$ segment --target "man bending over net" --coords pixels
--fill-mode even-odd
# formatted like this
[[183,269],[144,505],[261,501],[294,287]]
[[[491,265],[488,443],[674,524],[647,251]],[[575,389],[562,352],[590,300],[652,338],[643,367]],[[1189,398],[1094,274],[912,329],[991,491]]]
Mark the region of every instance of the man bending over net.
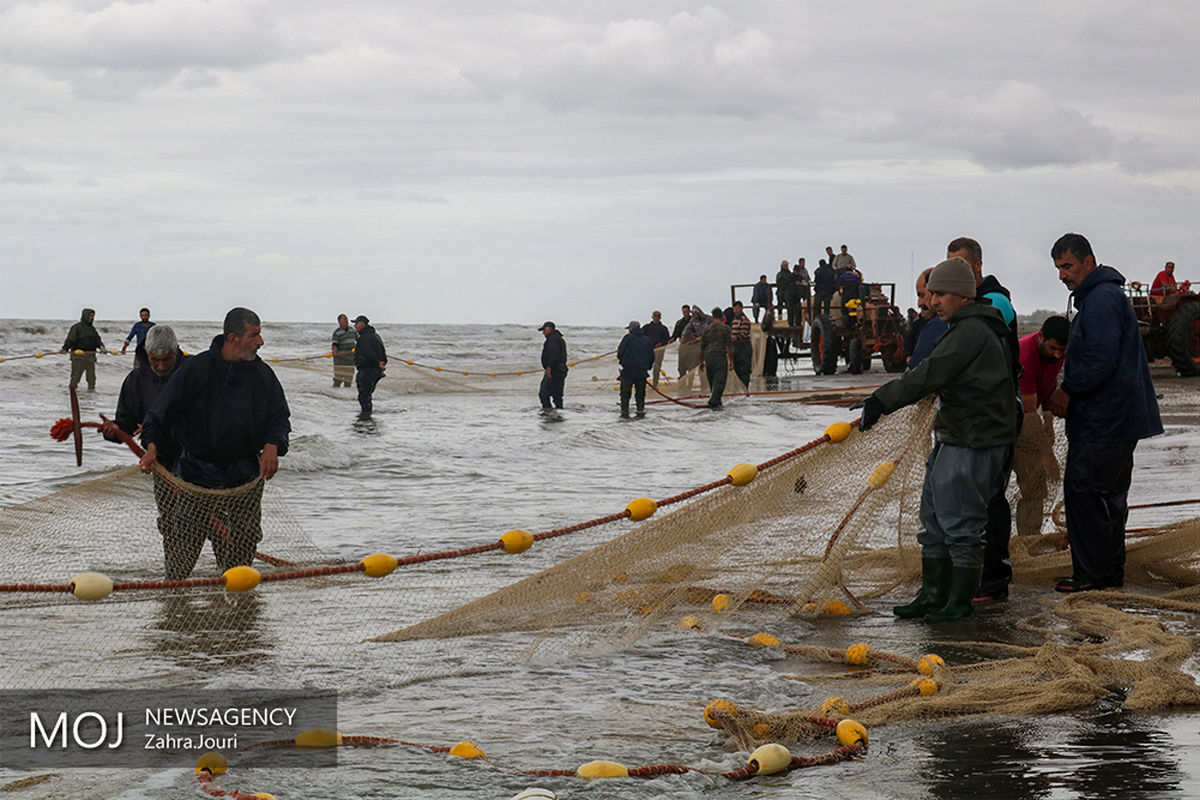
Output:
[[[273,371],[256,354],[263,343],[260,318],[252,310],[238,307],[226,314],[222,334],[214,337],[209,350],[191,358],[177,370],[143,419],[142,442],[147,452],[140,462],[143,473],[154,470],[160,444],[172,435],[182,449],[172,471],[176,476],[207,491],[175,485],[170,488],[181,493],[175,505],[176,520],[171,541],[163,540],[168,580],[186,579],[193,569],[206,538],[210,540],[219,569],[251,564],[261,537],[261,500],[263,483],[278,471],[278,458],[288,451],[290,415],[283,389]],[[166,480],[156,473],[155,481]]]

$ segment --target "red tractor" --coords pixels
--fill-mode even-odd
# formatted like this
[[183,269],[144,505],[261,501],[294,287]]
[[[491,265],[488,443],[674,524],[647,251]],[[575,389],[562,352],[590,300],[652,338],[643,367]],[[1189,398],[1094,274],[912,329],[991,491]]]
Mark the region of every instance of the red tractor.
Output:
[[1200,295],[1187,290],[1180,294],[1155,295],[1149,293],[1145,285],[1135,281],[1128,285],[1127,292],[1137,317],[1148,359],[1170,358],[1175,369],[1182,376],[1200,376]]
[[[904,340],[908,327],[907,320],[894,304],[895,283],[866,283],[863,300],[850,300],[842,309],[833,309],[832,315],[816,317],[812,326],[811,339],[811,354],[815,374],[835,374],[839,358],[845,358],[848,373],[859,374],[869,370],[873,356],[878,355],[887,372],[903,372],[906,366]],[[885,286],[890,294],[883,294]]]

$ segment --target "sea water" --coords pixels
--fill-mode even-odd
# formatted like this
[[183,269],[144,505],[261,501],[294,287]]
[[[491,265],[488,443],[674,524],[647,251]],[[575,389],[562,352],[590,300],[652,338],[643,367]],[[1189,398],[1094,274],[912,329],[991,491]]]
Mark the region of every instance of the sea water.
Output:
[[[573,778],[530,778],[514,770],[574,767],[596,758],[638,764],[683,763],[719,773],[746,763],[724,736],[695,722],[707,701],[722,695],[766,711],[814,703],[808,687],[778,675],[813,671],[811,663],[748,652],[744,646],[683,635],[641,643],[624,652],[474,675],[454,675],[394,688],[351,685],[340,696],[339,727],[347,734],[390,736],[435,745],[471,738],[485,748],[497,768],[412,749],[344,750],[335,770],[245,770],[222,785],[288,797],[393,798],[505,798],[530,785],[548,786],[562,798],[827,797],[882,798],[1144,798],[1200,796],[1200,720],[1195,711],[1126,713],[1117,694],[1078,712],[1041,716],[938,720],[889,725],[872,732],[870,752],[861,759],[738,784],[699,774],[589,783]],[[820,436],[829,423],[856,415],[841,408],[734,397],[720,413],[663,403],[651,405],[644,420],[619,420],[610,356],[624,330],[562,326],[571,359],[580,362],[567,379],[565,410],[542,416],[536,396],[542,335],[529,325],[377,325],[394,365],[376,392],[373,417],[360,420],[354,388],[333,388],[328,350],[333,324],[265,322],[261,355],[281,376],[291,411],[291,449],[272,484],[306,533],[331,559],[354,560],[376,550],[402,555],[492,542],[506,529],[546,530],[618,511],[634,496],[668,496],[723,476],[732,464],[765,460]],[[129,450],[88,435],[83,467],[75,467],[71,444],[51,441],[48,427],[69,412],[65,355],[0,362],[0,505],[19,504],[132,464]],[[1131,501],[1135,503],[1191,497],[1200,483],[1200,439],[1193,405],[1167,419],[1168,433],[1139,445]],[[893,619],[888,598],[872,604],[873,614],[831,621],[812,634],[833,647],[859,641],[913,656],[936,648],[950,658],[954,643],[937,642],[930,628]],[[87,776],[69,771],[54,783],[53,796],[155,798],[200,796],[189,770]],[[968,638],[1035,645],[1014,623],[1039,609],[1049,587],[1016,587],[1009,602],[980,615]],[[70,320],[0,320],[0,357],[52,352],[60,347]],[[100,355],[96,391],[79,393],[83,420],[111,414],[131,356]],[[866,375],[819,376],[789,364],[776,386],[796,390],[878,384],[889,378],[877,368]],[[175,323],[183,349],[198,353],[220,331],[218,322]],[[566,558],[614,534],[603,529],[554,541],[553,558]],[[1195,506],[1135,513],[1131,527],[1194,516]],[[473,572],[483,587],[512,580],[462,559],[443,568]],[[1195,393],[1200,387],[1155,370],[1163,392]],[[98,323],[106,345],[117,350],[129,324]],[[813,756],[826,746],[799,746],[793,752]],[[47,797],[34,787],[11,796]],[[0,783],[20,775],[0,772]]]

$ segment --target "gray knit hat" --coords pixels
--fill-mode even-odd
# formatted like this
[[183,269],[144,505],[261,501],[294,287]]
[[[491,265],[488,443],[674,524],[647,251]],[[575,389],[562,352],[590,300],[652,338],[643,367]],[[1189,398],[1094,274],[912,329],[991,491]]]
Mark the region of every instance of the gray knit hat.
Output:
[[959,257],[955,257],[942,262],[935,266],[928,279],[926,285],[927,291],[953,294],[968,298],[974,298],[977,293],[977,286],[974,272],[971,266],[963,259]]

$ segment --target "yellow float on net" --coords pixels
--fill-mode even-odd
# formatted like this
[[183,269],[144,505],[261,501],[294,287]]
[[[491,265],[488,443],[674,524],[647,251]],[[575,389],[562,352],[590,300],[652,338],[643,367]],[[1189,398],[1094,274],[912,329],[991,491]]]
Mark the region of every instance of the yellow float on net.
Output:
[[74,349],[73,354],[79,355],[83,355],[84,351],[81,349]]
[[582,765],[578,768],[576,773],[578,777],[589,779],[629,777],[628,768],[617,762],[597,760]]
[[630,519],[634,521],[641,521],[646,519],[653,515],[657,509],[657,503],[653,499],[645,497],[640,497],[633,500],[627,505],[626,509],[629,513]]
[[842,716],[848,716],[852,711],[848,703],[840,695],[826,699],[820,706],[820,712],[822,717],[829,717],[832,713],[836,713]]
[[787,748],[777,743],[769,743],[759,747],[751,754],[748,764],[757,764],[756,774],[767,775],[778,773],[788,768],[791,762],[791,755]]
[[754,735],[760,738],[764,738],[772,734],[772,729],[770,724],[764,721],[756,722],[752,727],[752,731]]
[[243,592],[255,588],[261,582],[261,574],[254,568],[243,565],[239,565],[226,570],[223,574],[226,590],[233,592]]
[[919,673],[927,676],[932,675],[935,668],[945,668],[946,664],[942,658],[935,654],[926,654],[919,659],[917,665]]
[[405,364],[410,366],[414,366],[414,362],[411,360],[405,360]]
[[74,577],[69,584],[69,589],[78,599],[90,601],[100,600],[108,596],[113,590],[113,581],[105,575],[95,572],[85,572]]
[[878,489],[888,480],[895,468],[895,461],[887,461],[878,465],[873,471],[868,479],[868,486],[873,489]]
[[298,356],[297,361],[303,362],[307,360],[307,356]]
[[382,577],[387,575],[394,571],[398,565],[398,559],[394,556],[383,553],[374,553],[363,558],[360,563],[363,567],[363,571],[367,576],[374,577]]
[[324,728],[316,728],[303,731],[294,737],[294,745],[299,748],[327,748],[339,746],[343,743],[342,734],[336,730]]
[[934,696],[938,691],[938,685],[936,681],[929,677],[915,679],[909,686],[918,689],[921,696]]
[[677,627],[687,630],[699,630],[701,627],[701,622],[699,618],[693,615],[687,615],[678,620]]
[[758,469],[756,465],[748,463],[740,463],[731,468],[727,474],[733,486],[743,486],[748,484],[754,480],[758,473]]
[[711,603],[714,611],[721,612],[728,610],[730,606],[729,598],[724,594],[717,594],[712,599]]
[[196,774],[206,771],[215,776],[223,775],[227,770],[227,760],[219,753],[209,751],[202,755],[196,763],[195,770]]
[[506,532],[499,538],[505,552],[512,554],[517,554],[525,551],[531,547],[534,542],[534,536],[528,531],[520,529],[513,529]]
[[751,645],[757,647],[768,647],[781,645],[783,643],[780,638],[772,634],[764,632],[760,632],[748,638],[747,642]]
[[848,664],[859,666],[863,666],[869,664],[871,657],[871,649],[869,645],[864,643],[856,643],[847,648],[845,652],[845,657]]
[[848,438],[852,430],[850,423],[845,421],[840,421],[834,423],[827,427],[825,434],[831,443],[839,443]]
[[482,749],[472,741],[465,740],[459,742],[450,748],[449,753],[450,755],[467,759],[483,759],[487,757]]
[[730,716],[735,718],[740,715],[740,709],[730,700],[723,698],[717,698],[709,703],[704,710],[704,719],[709,726],[715,729],[723,729],[722,724],[713,716],[713,712],[720,711]]
[[836,728],[836,734],[839,741],[842,745],[848,746],[861,741],[864,745],[868,744],[868,736],[866,728],[860,723],[852,719],[843,719],[838,724]]
[[254,798],[254,800],[276,800],[275,796],[269,793],[265,792],[259,792],[248,795],[250,798]]
[[851,608],[845,603],[838,600],[828,600],[822,610],[822,612],[829,615],[848,615],[852,613]]

